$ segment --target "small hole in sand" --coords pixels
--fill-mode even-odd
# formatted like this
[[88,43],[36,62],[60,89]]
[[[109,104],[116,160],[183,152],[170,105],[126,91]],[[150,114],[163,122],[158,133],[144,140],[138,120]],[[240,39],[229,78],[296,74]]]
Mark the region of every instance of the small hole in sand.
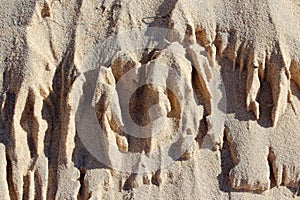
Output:
[[50,17],[50,9],[48,3],[45,2],[44,5],[43,9],[41,10],[41,14],[42,18],[49,17]]
[[47,64],[45,68],[47,72],[48,71],[51,71],[49,64]]

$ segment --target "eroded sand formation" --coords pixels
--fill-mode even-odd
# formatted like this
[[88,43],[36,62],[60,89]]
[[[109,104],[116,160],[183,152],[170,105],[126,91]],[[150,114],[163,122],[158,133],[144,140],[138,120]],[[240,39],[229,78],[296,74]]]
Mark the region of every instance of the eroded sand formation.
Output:
[[[0,4],[1,33],[0,76],[1,80],[0,169],[0,199],[255,199],[286,199],[297,198],[300,178],[300,115],[300,4],[299,0],[247,1],[158,0],[142,1],[126,0],[60,1],[12,0]],[[165,120],[154,135],[147,135],[146,127],[153,131],[152,121],[164,115]],[[142,128],[135,132],[131,126],[126,127],[129,118]],[[100,136],[94,133],[93,119],[97,121],[102,131]],[[136,158],[123,156],[117,161],[119,151],[124,155],[141,155]],[[83,125],[78,126],[78,117]]]

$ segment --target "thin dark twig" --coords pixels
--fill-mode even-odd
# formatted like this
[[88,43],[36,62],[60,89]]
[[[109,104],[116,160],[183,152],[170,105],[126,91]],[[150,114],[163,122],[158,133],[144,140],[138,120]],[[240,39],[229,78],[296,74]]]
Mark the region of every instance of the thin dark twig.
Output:
[[166,19],[170,16],[166,15],[164,16],[156,16],[146,17],[141,20],[146,24],[151,24],[145,20],[152,19]]

